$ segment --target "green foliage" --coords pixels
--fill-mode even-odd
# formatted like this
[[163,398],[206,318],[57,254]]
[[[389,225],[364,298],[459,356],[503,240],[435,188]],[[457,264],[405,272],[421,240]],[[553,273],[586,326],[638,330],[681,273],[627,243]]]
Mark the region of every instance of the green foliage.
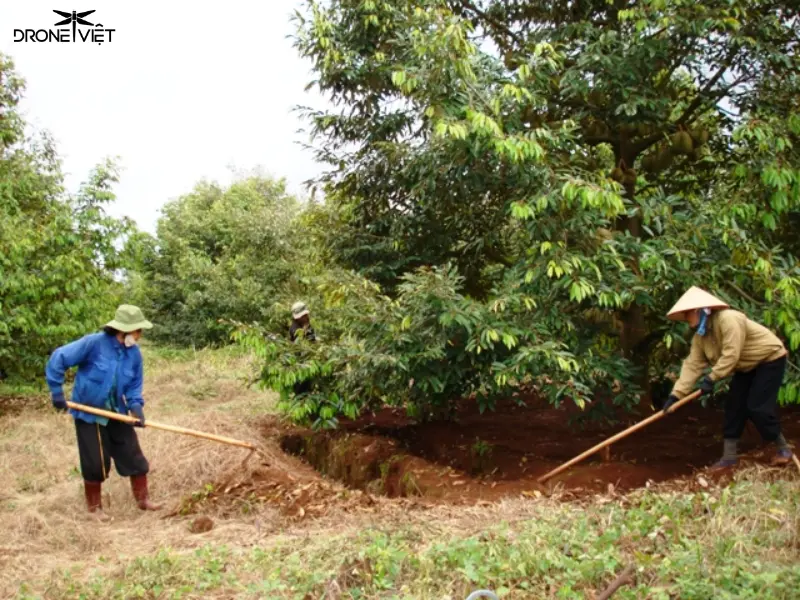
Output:
[[[264,362],[260,378],[268,386],[281,393],[281,409],[297,421],[311,422],[317,427],[335,427],[338,414],[353,418],[363,411],[387,405],[405,408],[410,415],[423,419],[449,416],[455,400],[475,395],[482,410],[493,407],[496,400],[513,394],[520,386],[534,386],[558,404],[565,395],[580,405],[587,403],[593,391],[604,390],[610,395],[615,380],[626,377],[625,365],[600,353],[576,357],[565,342],[557,342],[559,331],[547,328],[552,321],[536,322],[532,317],[537,306],[533,298],[518,294],[498,294],[492,305],[477,301],[460,293],[463,279],[452,269],[425,269],[404,276],[395,299],[382,294],[375,283],[348,273],[327,274],[318,284],[324,296],[312,304],[312,322],[318,337],[317,343],[292,343],[284,338],[266,335],[262,328],[242,326],[235,336]],[[312,381],[312,390],[296,397],[292,390],[297,381]],[[633,391],[625,390],[618,392],[617,402],[633,402]]]
[[[722,178],[716,183],[715,196],[725,201],[704,206],[705,226],[710,230],[712,226],[724,245],[724,251],[715,254],[726,261],[709,268],[721,292],[735,305],[779,333],[790,353],[796,353],[800,346],[800,241],[796,230],[800,223],[800,113],[796,95],[793,107],[787,111],[765,114],[760,107],[752,117],[734,130],[731,152],[733,169],[729,179]],[[793,363],[779,398],[784,403],[800,403],[800,369]],[[712,248],[720,242],[708,240]]]
[[140,236],[132,241],[127,251],[136,266],[131,288],[158,326],[153,332],[155,339],[178,345],[201,345],[226,343],[229,339],[230,327],[225,320],[271,322],[272,307],[295,272],[293,261],[300,253],[295,249],[304,242],[294,236],[293,219],[298,207],[295,199],[286,193],[285,182],[257,175],[251,175],[239,179],[226,189],[214,184],[204,182],[197,185],[193,192],[167,204],[159,221],[156,238]]
[[476,439],[475,443],[470,447],[471,465],[471,472],[474,474],[485,473],[490,470],[493,445],[481,439]]
[[9,378],[23,380],[40,379],[48,356],[56,347],[100,327],[111,316],[120,299],[121,287],[115,280],[115,274],[124,264],[117,248],[131,228],[131,223],[106,216],[104,207],[115,199],[111,187],[118,180],[114,161],[106,161],[94,170],[75,196],[64,195],[59,161],[52,140],[46,136],[34,139],[24,137],[25,125],[16,108],[23,86],[10,60],[0,55],[0,165],[0,341],[0,370]]
[[[484,322],[470,324],[478,331],[526,332],[569,353],[577,369],[549,364],[553,399],[565,396],[584,402],[599,381],[603,395],[650,390],[650,380],[673,373],[687,350],[685,326],[670,324],[663,315],[690,284],[704,286],[776,330],[791,348],[800,344],[796,224],[800,205],[797,136],[800,59],[796,53],[798,13],[795,3],[754,0],[689,4],[676,0],[644,2],[622,9],[617,2],[555,3],[497,0],[419,0],[399,3],[310,0],[297,18],[297,48],[314,63],[316,85],[337,107],[329,111],[306,111],[320,160],[331,168],[320,180],[330,202],[324,218],[331,226],[319,236],[331,259],[379,284],[389,298],[399,298],[411,272],[451,264],[464,281],[458,291]],[[489,379],[506,372],[511,351],[501,343],[481,350],[457,343],[413,379],[419,390],[494,394]],[[359,344],[348,353],[350,363],[360,363],[359,349],[403,364],[405,357],[379,327],[369,331],[357,325]],[[318,407],[365,403],[363,396],[342,396],[337,384],[320,383]],[[362,392],[385,389],[386,368],[360,372]],[[544,377],[544,362],[536,368],[523,367],[507,376],[510,381]],[[784,402],[800,399],[797,373],[793,371],[781,395]],[[493,305],[521,306],[529,298],[536,305],[493,317]],[[446,384],[452,364],[464,387]]]
[[476,442],[471,446],[471,451],[474,456],[481,457],[487,457],[491,455],[492,451],[492,445],[489,443],[479,439],[476,439]]

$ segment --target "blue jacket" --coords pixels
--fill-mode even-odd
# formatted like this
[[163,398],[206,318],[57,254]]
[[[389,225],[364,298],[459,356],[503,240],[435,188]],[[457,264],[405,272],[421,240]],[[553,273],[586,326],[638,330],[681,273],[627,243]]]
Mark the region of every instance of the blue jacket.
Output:
[[[136,345],[128,349],[114,337],[105,333],[97,333],[88,335],[76,341],[56,349],[51,356],[46,367],[46,379],[52,394],[63,394],[62,388],[66,371],[72,367],[78,366],[71,401],[99,408],[105,408],[115,380],[116,382],[114,393],[115,405],[110,409],[125,415],[131,406],[145,404],[142,397],[143,377],[143,363],[140,350]],[[72,416],[85,422],[107,424],[107,419],[70,409]]]

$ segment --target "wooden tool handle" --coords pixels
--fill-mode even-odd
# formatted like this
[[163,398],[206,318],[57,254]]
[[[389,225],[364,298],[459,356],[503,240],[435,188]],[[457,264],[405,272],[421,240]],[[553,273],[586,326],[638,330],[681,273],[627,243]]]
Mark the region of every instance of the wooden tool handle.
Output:
[[[145,424],[146,427],[172,432],[215,441],[226,444],[255,450],[256,446],[250,443],[226,437],[181,427],[163,424],[147,420]],[[67,401],[67,406],[72,409],[134,425],[138,424],[139,420],[135,417]]]
[[[628,436],[665,416],[663,411],[659,409],[656,413],[623,431],[607,439],[577,456],[553,470],[537,479],[537,483],[543,483],[549,479],[604,448]],[[702,394],[702,390],[698,390],[678,401],[670,407],[667,414],[671,414],[672,412],[697,398]]]
[[83,412],[130,424],[133,425],[138,424],[139,420],[132,416],[93,407],[86,405],[75,403],[71,401],[67,401],[66,403],[69,408]]

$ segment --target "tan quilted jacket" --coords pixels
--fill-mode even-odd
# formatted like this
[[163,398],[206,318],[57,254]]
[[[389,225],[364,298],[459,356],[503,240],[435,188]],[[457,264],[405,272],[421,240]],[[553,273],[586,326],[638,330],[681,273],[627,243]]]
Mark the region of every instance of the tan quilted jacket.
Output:
[[730,309],[713,312],[709,318],[708,329],[705,336],[694,335],[689,356],[684,360],[679,378],[673,389],[673,394],[679,398],[683,397],[692,391],[697,381],[708,367],[712,367],[710,378],[716,382],[736,372],[747,372],[763,363],[776,360],[786,355],[787,351],[781,340],[767,328],[747,318],[743,313]]

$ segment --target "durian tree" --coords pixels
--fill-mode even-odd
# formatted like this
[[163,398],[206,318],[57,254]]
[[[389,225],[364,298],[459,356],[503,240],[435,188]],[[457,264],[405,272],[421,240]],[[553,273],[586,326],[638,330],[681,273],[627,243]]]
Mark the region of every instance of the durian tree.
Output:
[[[526,117],[534,128],[569,119],[580,122],[579,136],[586,147],[610,146],[614,163],[608,175],[622,184],[629,210],[615,222],[615,228],[640,240],[655,237],[647,211],[651,196],[712,197],[705,193],[719,181],[727,180],[735,169],[733,131],[759,116],[758,104],[767,88],[777,95],[774,110],[786,118],[796,109],[797,85],[798,4],[788,2],[726,1],[696,3],[662,0],[639,2],[510,2],[461,0],[449,4],[500,50],[507,69],[517,69],[526,62],[529,49],[543,43],[556,47],[564,58],[558,70],[542,82],[543,104],[531,107]],[[646,358],[641,345],[653,327],[647,323],[649,301],[634,301],[622,312],[622,350]],[[698,273],[697,282],[711,281],[713,277]],[[638,269],[635,252],[628,265]]]
[[[797,236],[791,233],[800,207],[798,164],[798,8],[796,3],[747,0],[688,2],[681,0],[536,2],[508,0],[309,1],[298,15],[297,48],[314,63],[315,85],[332,100],[334,110],[306,112],[318,158],[332,168],[317,182],[326,188],[331,224],[324,241],[337,262],[377,281],[391,298],[403,277],[421,267],[455,264],[467,298],[496,308],[534,302],[529,312],[506,311],[507,327],[544,327],[551,340],[564,344],[583,367],[578,373],[525,373],[536,381],[557,380],[560,395],[585,398],[586,385],[597,385],[603,373],[616,384],[606,392],[649,391],[651,380],[674,367],[687,348],[688,331],[664,321],[666,309],[691,283],[704,286],[774,327],[794,350],[799,346]],[[519,382],[524,369],[506,352],[489,366],[493,376]]]

